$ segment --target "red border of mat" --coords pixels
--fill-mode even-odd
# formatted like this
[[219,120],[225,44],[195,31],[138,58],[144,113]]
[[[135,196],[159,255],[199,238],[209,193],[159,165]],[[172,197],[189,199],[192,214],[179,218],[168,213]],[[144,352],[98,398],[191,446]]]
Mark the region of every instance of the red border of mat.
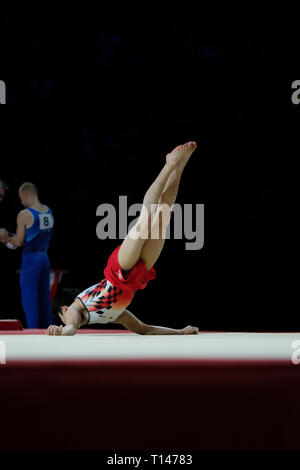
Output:
[[[45,334],[46,330],[44,329],[23,329],[22,331],[18,330],[0,330],[0,336],[3,335],[17,335],[15,334],[24,335]],[[112,329],[107,330],[91,329],[84,329],[82,330],[78,330],[76,334],[103,334],[108,333],[106,334],[119,333],[132,333],[132,332],[128,330]]]
[[[76,334],[103,334],[108,333],[106,334],[132,333],[131,331],[124,329],[82,329],[78,330]],[[207,333],[229,333],[261,334],[300,334],[300,331],[285,332],[271,331],[266,332],[262,331],[200,331],[200,335],[202,333],[206,334]],[[24,335],[22,334],[28,335],[33,334],[31,335],[38,334],[45,334],[46,329],[24,329],[22,330],[0,330],[0,335],[12,335],[19,334]]]
[[[299,368],[287,360],[219,360],[173,359],[105,359],[16,361],[0,366],[1,425],[4,430],[0,444],[0,449],[11,450],[15,449],[72,450],[111,449],[122,450],[167,448],[180,451],[184,448],[208,450],[213,449],[278,449],[282,450],[300,448],[298,426],[300,418],[300,405],[299,401],[300,379]],[[69,414],[65,415],[61,396],[68,400]],[[127,333],[127,330],[100,330],[104,332]],[[88,332],[97,333],[98,330],[81,330],[83,334]],[[62,410],[62,418],[56,414]]]

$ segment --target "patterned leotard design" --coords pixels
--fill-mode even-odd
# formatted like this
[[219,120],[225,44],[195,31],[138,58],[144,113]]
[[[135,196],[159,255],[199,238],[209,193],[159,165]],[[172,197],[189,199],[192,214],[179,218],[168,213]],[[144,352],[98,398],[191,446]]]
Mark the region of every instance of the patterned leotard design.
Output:
[[104,279],[99,283],[94,285],[83,291],[78,297],[85,307],[89,315],[89,324],[96,323],[107,323],[116,321],[117,319],[129,304],[134,296],[134,292],[123,290],[117,287],[113,286],[109,280]]
[[105,278],[100,282],[83,291],[78,297],[80,299],[87,311],[89,316],[88,324],[97,323],[107,323],[116,321],[130,303],[138,289],[144,289],[149,281],[156,277],[156,272],[153,266],[149,271],[141,257],[136,264],[126,273],[121,267],[118,260],[119,245],[114,250],[107,261],[107,265],[104,271]]

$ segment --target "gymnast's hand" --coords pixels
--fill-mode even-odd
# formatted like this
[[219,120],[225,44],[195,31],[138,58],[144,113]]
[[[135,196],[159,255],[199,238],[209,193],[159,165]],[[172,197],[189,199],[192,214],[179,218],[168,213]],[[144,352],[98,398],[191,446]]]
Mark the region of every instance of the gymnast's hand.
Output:
[[62,330],[63,326],[50,325],[46,331],[46,334],[49,335],[62,335]]
[[4,243],[5,245],[8,241],[8,231],[6,229],[2,228],[0,228],[0,242]]
[[59,335],[66,336],[72,336],[76,334],[77,329],[74,325],[70,324],[68,325],[62,326],[50,325],[46,331],[46,334],[49,335],[54,335],[61,336]]
[[199,329],[198,327],[194,327],[189,325],[190,326],[187,326],[181,330],[181,334],[185,335],[194,334],[199,334]]

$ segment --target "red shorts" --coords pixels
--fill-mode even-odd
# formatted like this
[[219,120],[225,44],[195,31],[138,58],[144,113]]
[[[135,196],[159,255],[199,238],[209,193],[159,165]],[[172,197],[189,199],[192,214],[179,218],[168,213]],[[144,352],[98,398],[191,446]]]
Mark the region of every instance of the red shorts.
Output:
[[123,276],[120,265],[118,259],[118,253],[121,245],[119,245],[112,253],[109,258],[104,273],[105,277],[115,286],[121,289],[126,290],[136,291],[138,289],[144,289],[149,281],[156,278],[156,271],[153,266],[149,271],[146,267],[144,260],[141,257],[134,267],[130,270],[125,279]]

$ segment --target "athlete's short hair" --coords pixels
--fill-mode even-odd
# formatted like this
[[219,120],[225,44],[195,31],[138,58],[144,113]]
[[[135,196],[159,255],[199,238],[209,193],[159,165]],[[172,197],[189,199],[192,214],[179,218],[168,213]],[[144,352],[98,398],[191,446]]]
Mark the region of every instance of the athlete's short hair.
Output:
[[24,191],[30,192],[32,194],[37,195],[38,193],[37,187],[32,183],[30,182],[26,182],[22,184],[19,189],[19,192]]
[[59,316],[59,313],[63,313],[61,311],[61,307],[65,306],[69,307],[74,301],[79,294],[80,294],[81,290],[76,288],[64,288],[59,290],[58,290],[56,294],[53,299],[51,307],[52,313],[53,318],[56,324],[57,323],[62,324],[62,322]]

